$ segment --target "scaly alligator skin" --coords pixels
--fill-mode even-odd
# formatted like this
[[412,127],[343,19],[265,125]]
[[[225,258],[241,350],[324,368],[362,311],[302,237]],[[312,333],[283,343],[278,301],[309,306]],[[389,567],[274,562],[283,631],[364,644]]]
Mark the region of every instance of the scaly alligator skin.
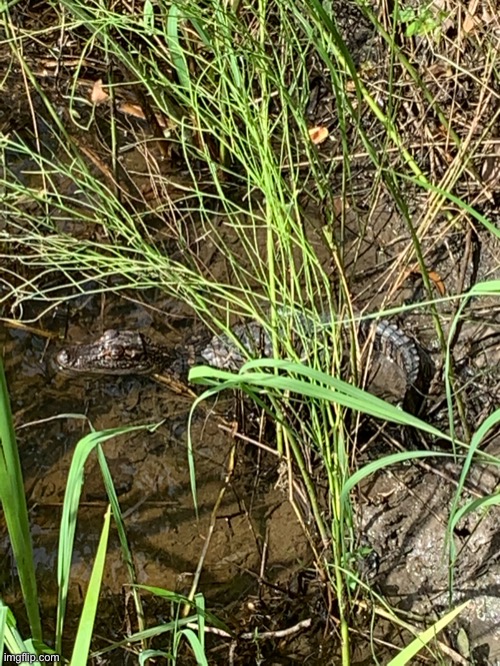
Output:
[[[57,356],[57,364],[61,370],[74,373],[124,375],[129,374],[158,375],[163,373],[182,374],[189,368],[190,364],[187,358],[181,358],[178,353],[155,343],[145,335],[132,331],[107,330],[100,338],[87,344],[69,347],[60,351]],[[373,348],[398,366],[404,375],[406,384],[406,391],[402,401],[404,408],[414,414],[421,410],[432,374],[432,363],[429,357],[419,346],[394,324],[384,320],[376,323],[363,322],[359,328],[364,339],[373,334]],[[247,359],[245,352],[254,357],[270,357],[272,353],[272,344],[268,333],[256,322],[235,325],[231,330],[239,345],[227,335],[214,336],[209,343],[204,345],[196,355],[198,360],[220,369],[238,370]],[[303,317],[300,323],[304,324]]]
[[[360,325],[360,335],[365,339],[372,335],[374,350],[396,364],[402,371],[406,384],[406,391],[401,401],[404,409],[412,413],[418,413],[422,408],[433,373],[433,364],[428,354],[422,349],[397,326],[385,320],[376,322],[362,321]],[[214,336],[210,342],[201,352],[202,359],[210,365],[222,369],[238,370],[247,359],[242,349],[227,335]],[[254,357],[270,357],[272,353],[272,344],[269,337],[258,323],[251,322],[247,324],[240,324],[233,326],[232,331],[243,347]],[[308,325],[301,315],[298,323],[303,332],[307,330]],[[320,326],[328,326],[328,319],[324,317]]]

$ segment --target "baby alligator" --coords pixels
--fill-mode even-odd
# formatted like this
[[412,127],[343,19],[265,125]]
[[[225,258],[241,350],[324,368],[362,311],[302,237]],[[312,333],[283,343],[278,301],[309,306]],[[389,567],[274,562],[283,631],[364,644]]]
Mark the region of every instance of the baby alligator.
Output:
[[[57,364],[61,370],[76,373],[122,375],[131,374],[154,375],[183,375],[194,362],[203,362],[220,369],[238,370],[247,359],[244,350],[254,357],[270,357],[272,353],[272,344],[268,333],[256,322],[236,325],[231,329],[234,339],[226,335],[215,336],[194,354],[195,358],[190,361],[187,354],[180,354],[156,343],[140,332],[108,330],[98,339],[86,344],[69,347],[60,351],[57,356]],[[417,413],[421,410],[432,375],[432,363],[429,356],[411,339],[395,325],[384,320],[376,323],[362,322],[360,330],[363,339],[373,335],[373,350],[398,366],[405,379],[406,389],[402,402],[403,408],[412,413]],[[239,346],[234,340],[239,340]]]

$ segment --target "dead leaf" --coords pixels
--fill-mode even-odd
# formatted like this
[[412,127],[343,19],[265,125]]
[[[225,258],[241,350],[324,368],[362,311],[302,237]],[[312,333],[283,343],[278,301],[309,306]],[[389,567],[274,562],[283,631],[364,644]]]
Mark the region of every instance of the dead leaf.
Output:
[[453,74],[453,69],[449,66],[442,63],[434,63],[427,68],[427,72],[431,74],[434,78],[450,78]]
[[441,296],[445,296],[446,292],[446,288],[444,283],[441,277],[437,272],[433,271],[429,271],[428,277],[434,284],[436,288]]
[[476,15],[478,7],[478,0],[470,0],[467,9],[465,18],[462,25],[462,29],[465,34],[469,34],[474,31],[481,22],[480,18]]
[[[443,280],[439,273],[435,271],[428,271],[428,278],[434,285],[441,296],[445,296],[446,292],[446,288]],[[422,274],[418,266],[414,266],[413,268],[410,268],[403,278],[403,281],[412,275],[416,275],[421,276]]]
[[104,89],[102,79],[98,79],[94,84],[92,88],[91,95],[91,100],[96,106],[105,102],[109,99],[109,95]]
[[[146,121],[145,115],[142,109],[139,105],[125,102],[118,106],[118,110],[121,112]],[[166,128],[167,125],[163,117],[159,114],[155,114],[158,125],[162,128]]]
[[327,128],[319,126],[315,127],[309,129],[308,132],[311,140],[315,145],[319,145],[325,141],[329,137],[329,132]]
[[473,17],[467,14],[463,22],[462,26],[464,34],[469,34],[473,32],[481,22],[478,17]]
[[125,102],[118,106],[119,111],[128,115],[145,120],[145,115],[142,109],[139,105]]

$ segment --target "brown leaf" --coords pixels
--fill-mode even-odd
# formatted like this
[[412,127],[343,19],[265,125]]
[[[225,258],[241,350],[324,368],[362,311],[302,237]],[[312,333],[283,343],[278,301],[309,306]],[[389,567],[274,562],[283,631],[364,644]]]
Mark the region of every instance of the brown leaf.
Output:
[[465,34],[468,34],[474,31],[481,23],[481,19],[477,16],[478,0],[470,0],[466,11],[466,15],[462,25],[462,29]]
[[118,106],[119,111],[128,115],[145,120],[145,115],[142,109],[139,105],[125,102]]
[[309,129],[308,132],[311,140],[316,146],[322,143],[329,137],[329,132],[327,128],[319,126],[315,127]]
[[462,25],[463,31],[466,34],[472,33],[481,22],[479,18],[470,16],[471,15],[467,14],[464,20]]
[[98,79],[94,84],[92,88],[91,95],[91,100],[94,104],[98,105],[104,103],[109,99],[109,95],[104,89],[102,79]]
[[[147,120],[142,109],[139,105],[125,102],[118,106],[118,110],[123,113],[143,120]],[[159,114],[155,114],[157,122],[161,128],[165,128],[166,124],[164,118]]]
[[[435,287],[441,296],[445,296],[446,292],[446,287],[442,278],[440,274],[435,271],[428,271],[428,276],[429,280],[433,283]],[[403,280],[407,278],[412,275],[416,275],[421,276],[422,274],[418,266],[413,266],[415,267],[410,268],[408,272],[403,276]]]
[[446,288],[444,283],[441,277],[437,272],[433,271],[429,271],[428,277],[434,284],[436,288],[441,296],[445,296],[446,292]]

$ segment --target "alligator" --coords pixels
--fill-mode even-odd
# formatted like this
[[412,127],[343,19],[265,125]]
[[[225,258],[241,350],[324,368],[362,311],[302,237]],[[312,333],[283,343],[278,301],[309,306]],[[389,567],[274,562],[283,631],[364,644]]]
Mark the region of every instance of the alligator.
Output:
[[[156,376],[166,375],[183,376],[195,362],[207,363],[212,367],[229,370],[238,370],[249,357],[272,357],[272,342],[268,333],[257,321],[244,324],[237,324],[231,328],[232,335],[223,334],[212,337],[209,342],[200,343],[193,356],[156,343],[143,333],[129,330],[107,330],[101,337],[86,344],[75,345],[61,350],[57,355],[57,365],[61,371],[73,373],[119,375],[137,374]],[[360,334],[363,339],[372,339],[373,351],[397,365],[404,377],[405,389],[400,402],[403,408],[411,413],[419,413],[422,409],[433,373],[433,366],[430,357],[417,342],[404,333],[398,326],[385,320],[374,322],[363,320],[360,325]],[[300,319],[302,332],[306,321],[303,315]]]

